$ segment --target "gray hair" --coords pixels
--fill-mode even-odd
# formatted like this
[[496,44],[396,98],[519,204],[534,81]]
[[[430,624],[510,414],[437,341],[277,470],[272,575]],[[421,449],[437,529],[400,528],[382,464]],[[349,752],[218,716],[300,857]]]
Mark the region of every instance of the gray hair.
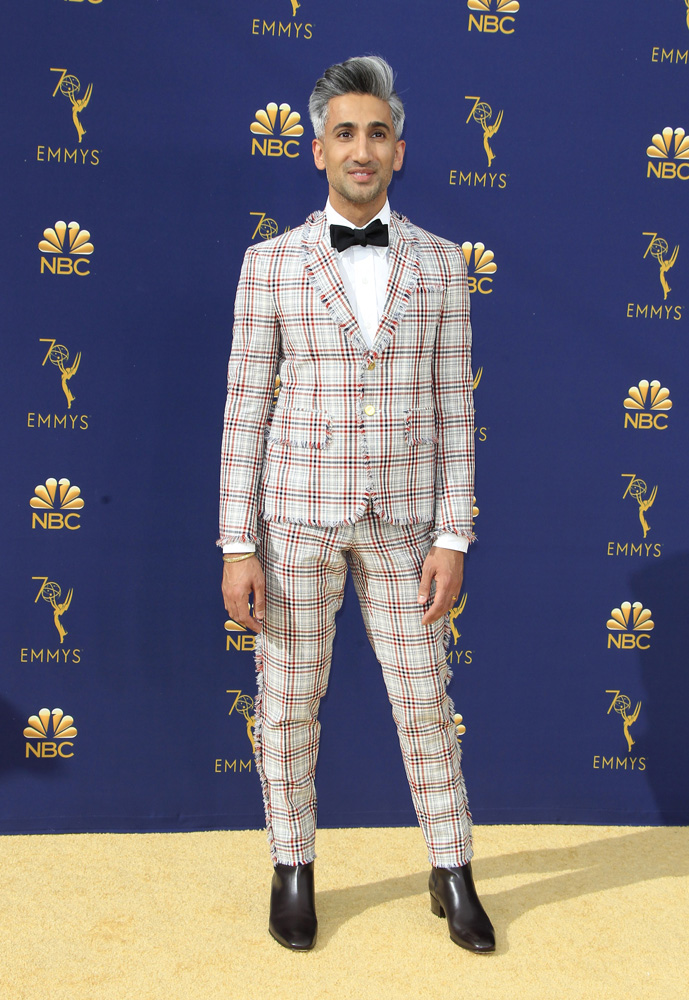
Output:
[[316,83],[309,101],[309,114],[315,135],[319,139],[324,136],[328,112],[328,105],[330,99],[352,93],[370,95],[389,103],[396,139],[400,138],[403,129],[405,113],[403,105],[394,88],[394,73],[390,65],[380,56],[363,56],[351,58],[328,68]]

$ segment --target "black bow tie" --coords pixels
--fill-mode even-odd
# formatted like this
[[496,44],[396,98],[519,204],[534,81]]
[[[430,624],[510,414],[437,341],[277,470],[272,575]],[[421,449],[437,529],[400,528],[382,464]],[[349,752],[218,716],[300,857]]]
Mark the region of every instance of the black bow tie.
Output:
[[375,219],[363,229],[351,228],[345,225],[330,225],[331,241],[331,246],[340,253],[352,246],[358,245],[363,246],[371,245],[384,247],[388,246],[388,226],[379,220]]

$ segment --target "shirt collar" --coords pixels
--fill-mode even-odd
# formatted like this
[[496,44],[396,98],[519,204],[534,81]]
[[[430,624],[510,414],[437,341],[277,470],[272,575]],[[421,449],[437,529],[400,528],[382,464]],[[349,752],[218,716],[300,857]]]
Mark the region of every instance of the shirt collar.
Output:
[[[353,223],[338,213],[333,207],[328,197],[325,208],[326,222],[328,226],[333,225],[342,225],[353,229],[357,228]],[[387,200],[381,210],[375,217],[389,227],[391,215],[389,200]],[[385,255],[388,251],[389,247],[378,247],[374,246],[370,248],[375,250],[379,256]],[[348,249],[364,249],[352,247]]]

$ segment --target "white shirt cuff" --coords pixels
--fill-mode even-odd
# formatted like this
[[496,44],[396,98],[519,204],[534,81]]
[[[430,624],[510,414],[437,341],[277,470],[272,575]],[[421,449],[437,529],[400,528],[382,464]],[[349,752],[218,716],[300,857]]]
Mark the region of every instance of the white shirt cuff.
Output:
[[232,553],[236,554],[248,552],[255,552],[256,548],[255,543],[241,542],[235,542],[223,545],[222,549],[223,553]]
[[441,548],[451,549],[457,551],[468,552],[468,539],[456,535],[451,533],[441,533],[435,541],[434,545]]

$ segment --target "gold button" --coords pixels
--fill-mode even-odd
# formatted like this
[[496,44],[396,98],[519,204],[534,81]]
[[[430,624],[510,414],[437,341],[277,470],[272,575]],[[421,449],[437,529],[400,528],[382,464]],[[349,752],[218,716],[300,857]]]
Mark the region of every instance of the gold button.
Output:
[[375,411],[375,409],[374,405],[370,404],[369,404],[364,407],[364,411],[366,415],[370,416],[374,415]]
[[370,361],[367,367],[369,371],[375,369],[376,366],[374,361]]

